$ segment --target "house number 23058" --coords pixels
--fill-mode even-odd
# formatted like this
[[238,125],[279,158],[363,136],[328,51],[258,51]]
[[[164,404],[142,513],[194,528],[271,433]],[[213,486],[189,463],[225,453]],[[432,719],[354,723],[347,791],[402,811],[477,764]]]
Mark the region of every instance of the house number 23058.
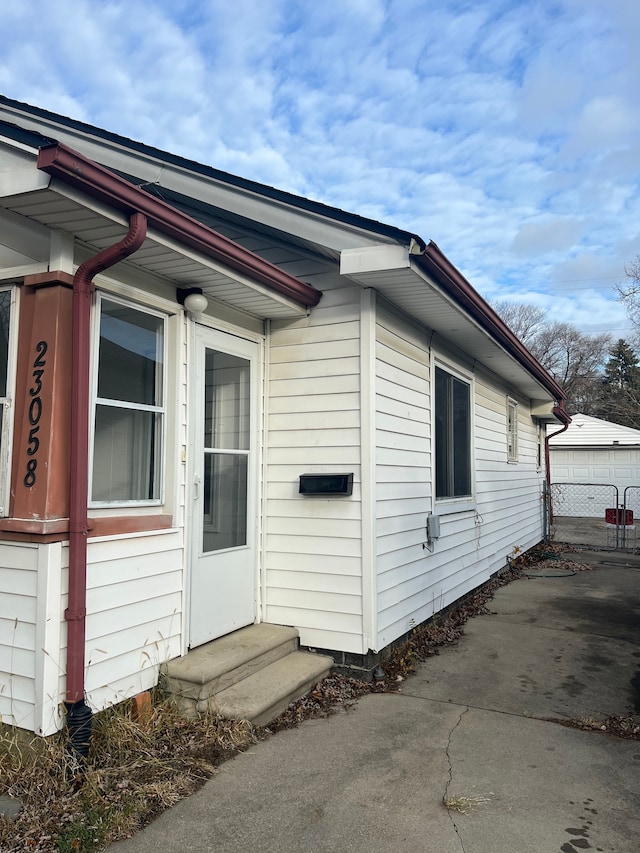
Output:
[[32,374],[33,384],[29,391],[30,400],[28,414],[30,428],[26,452],[28,457],[26,465],[26,472],[23,480],[25,487],[30,488],[36,484],[37,454],[40,445],[40,441],[37,435],[40,429],[39,423],[42,415],[42,400],[41,395],[46,362],[45,356],[48,349],[47,341],[39,341],[35,347],[37,355],[33,363],[33,370]]

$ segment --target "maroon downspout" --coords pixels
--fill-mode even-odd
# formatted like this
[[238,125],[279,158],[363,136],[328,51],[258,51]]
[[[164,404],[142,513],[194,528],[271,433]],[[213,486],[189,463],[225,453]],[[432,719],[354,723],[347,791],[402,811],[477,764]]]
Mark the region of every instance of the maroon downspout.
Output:
[[[558,430],[550,434],[545,436],[545,466],[547,489],[547,494],[550,495],[551,480],[550,461],[550,448],[549,443],[550,439],[562,433],[567,430],[571,422],[571,418],[561,405],[554,407],[553,411],[554,415],[563,422],[563,426]],[[551,501],[549,497],[549,524],[553,524],[553,509]]]
[[88,509],[89,410],[90,404],[90,319],[92,284],[94,276],[124,259],[139,249],[146,236],[146,219],[140,212],[130,215],[128,234],[119,242],[105,249],[83,263],[76,271],[73,282],[72,341],[72,382],[74,411],[71,424],[69,530],[69,574],[68,607],[64,614],[68,627],[66,680],[66,703],[68,707],[84,701],[85,636],[86,616],[86,584]]

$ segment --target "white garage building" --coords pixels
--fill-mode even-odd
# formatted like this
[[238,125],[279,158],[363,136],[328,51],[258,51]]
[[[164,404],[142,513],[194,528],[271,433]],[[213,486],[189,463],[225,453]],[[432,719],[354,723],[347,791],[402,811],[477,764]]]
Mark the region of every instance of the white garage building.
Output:
[[[555,514],[599,517],[604,515],[605,508],[626,503],[638,516],[640,508],[640,429],[631,428],[582,414],[574,414],[569,428],[549,439],[551,483],[554,487]],[[562,488],[560,484],[587,484],[592,488]],[[548,433],[556,431],[552,426]]]

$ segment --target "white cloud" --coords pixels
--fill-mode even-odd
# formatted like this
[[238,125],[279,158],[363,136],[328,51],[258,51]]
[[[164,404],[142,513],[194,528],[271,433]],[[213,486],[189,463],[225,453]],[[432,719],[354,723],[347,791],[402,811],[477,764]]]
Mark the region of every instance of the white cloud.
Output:
[[[619,271],[640,251],[640,120],[636,105],[640,63],[640,5],[622,0],[487,0],[479,5],[460,0],[325,0],[320,4],[295,0],[206,0],[177,5],[169,0],[136,0],[135,9],[123,0],[34,0],[0,4],[0,29],[9,36],[0,45],[0,92],[226,170],[393,224],[435,240],[480,291],[492,298],[526,294],[554,302],[554,308],[586,324],[596,313],[601,322],[621,323],[621,310],[605,282],[594,290],[589,278]],[[582,290],[562,288],[561,278],[572,278]]]
[[511,248],[515,254],[525,257],[551,253],[566,252],[574,246],[584,231],[584,225],[580,220],[569,218],[546,218],[545,222],[528,222],[523,224],[511,243]]

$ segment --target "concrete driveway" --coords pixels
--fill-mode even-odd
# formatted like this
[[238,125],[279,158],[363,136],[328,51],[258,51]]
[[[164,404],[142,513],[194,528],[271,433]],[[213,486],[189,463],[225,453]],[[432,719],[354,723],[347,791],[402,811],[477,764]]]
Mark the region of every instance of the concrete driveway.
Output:
[[[141,853],[157,848],[166,853],[238,853],[246,850],[328,853],[342,851],[377,853],[402,850],[435,853],[574,853],[585,850],[637,853],[640,848],[640,742],[562,726],[548,718],[571,720],[599,719],[640,713],[640,558],[614,553],[582,553],[576,558],[597,565],[597,570],[566,577],[519,580],[499,590],[489,606],[491,613],[468,621],[462,641],[421,665],[398,694],[376,694],[361,699],[353,711],[322,720],[309,721],[259,744],[227,764],[197,794],[168,811],[133,839],[110,846],[109,853]],[[443,800],[465,811],[445,809]]]

